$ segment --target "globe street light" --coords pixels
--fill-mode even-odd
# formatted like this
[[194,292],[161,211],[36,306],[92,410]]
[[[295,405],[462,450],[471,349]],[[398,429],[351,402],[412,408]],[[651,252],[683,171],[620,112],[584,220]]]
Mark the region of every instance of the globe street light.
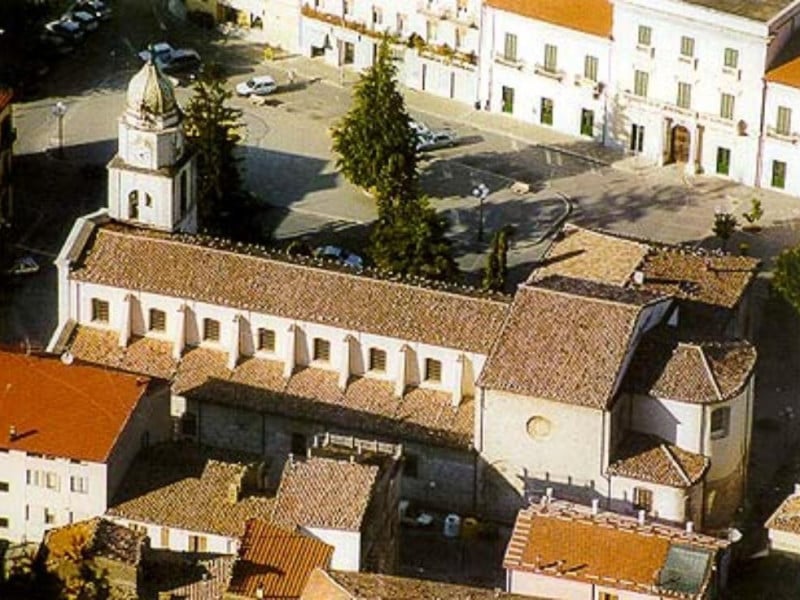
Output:
[[479,200],[479,218],[477,238],[479,242],[483,242],[483,206],[484,200],[488,197],[490,190],[483,182],[477,184],[475,188],[474,187],[471,194]]
[[67,112],[67,106],[63,101],[58,101],[53,108],[53,114],[58,118],[58,155],[63,158],[63,144],[64,140],[63,123],[64,117]]

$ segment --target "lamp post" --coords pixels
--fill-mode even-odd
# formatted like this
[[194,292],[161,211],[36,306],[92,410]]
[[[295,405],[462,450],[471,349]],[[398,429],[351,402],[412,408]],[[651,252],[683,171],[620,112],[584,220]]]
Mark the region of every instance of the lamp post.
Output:
[[471,194],[479,200],[479,218],[477,238],[479,242],[483,242],[483,207],[485,199],[488,197],[490,190],[485,184],[481,182],[474,187]]
[[63,146],[64,138],[63,121],[67,111],[67,106],[63,101],[58,101],[54,106],[52,110],[54,115],[58,118],[58,153],[59,157],[63,157]]

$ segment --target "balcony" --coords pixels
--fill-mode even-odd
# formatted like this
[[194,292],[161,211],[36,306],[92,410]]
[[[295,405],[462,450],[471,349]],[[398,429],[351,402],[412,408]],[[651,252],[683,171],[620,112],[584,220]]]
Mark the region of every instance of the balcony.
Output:
[[540,64],[536,64],[533,69],[535,74],[559,81],[562,81],[566,75],[565,71],[556,69],[545,65]]
[[798,139],[800,139],[800,133],[796,132],[788,132],[781,130],[780,132],[775,126],[767,126],[767,136],[771,138],[795,144],[797,143]]
[[467,9],[460,9],[456,11],[455,16],[451,18],[456,24],[469,27],[474,29],[478,29],[478,17]]
[[503,53],[497,53],[494,58],[495,62],[504,66],[520,70],[524,67],[524,62],[517,57],[512,57],[508,56]]

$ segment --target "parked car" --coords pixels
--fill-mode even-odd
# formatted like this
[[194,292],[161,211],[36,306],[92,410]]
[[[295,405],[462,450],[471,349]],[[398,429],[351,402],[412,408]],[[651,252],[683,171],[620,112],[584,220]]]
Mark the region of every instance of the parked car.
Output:
[[170,55],[164,56],[156,57],[155,64],[166,74],[177,77],[180,81],[189,80],[194,80],[196,76],[200,71],[202,66],[202,62],[200,56],[195,50],[189,49],[178,49],[173,51]]
[[155,60],[159,58],[171,55],[175,50],[168,42],[159,42],[152,45],[146,49],[139,52],[138,56],[141,60],[146,62],[152,58]]
[[268,95],[275,91],[278,87],[273,77],[267,75],[255,77],[240,83],[236,87],[236,92],[239,96],[248,97],[252,95],[263,96]]
[[79,24],[80,27],[86,32],[92,32],[97,30],[99,26],[99,21],[94,15],[88,12],[78,10],[71,12],[66,15],[69,19]]
[[318,258],[322,258],[336,261],[348,267],[355,269],[363,269],[364,264],[363,257],[337,246],[329,245],[316,248],[313,255]]
[[418,136],[422,134],[427,134],[431,132],[430,128],[425,124],[421,122],[413,120],[409,120],[409,125],[411,128]]
[[112,9],[100,0],[79,0],[74,6],[73,10],[86,12],[93,15],[97,19],[101,21],[106,21],[111,19],[112,15]]
[[457,142],[457,137],[454,132],[447,130],[433,131],[426,134],[418,134],[417,151],[424,152],[449,147],[455,146]]
[[19,275],[32,274],[38,272],[40,268],[38,264],[32,256],[25,256],[15,260],[7,270],[7,274],[12,275]]
[[63,16],[60,20],[48,22],[44,27],[45,32],[55,35],[59,35],[68,41],[73,44],[81,43],[84,39],[84,33],[80,25],[75,21]]

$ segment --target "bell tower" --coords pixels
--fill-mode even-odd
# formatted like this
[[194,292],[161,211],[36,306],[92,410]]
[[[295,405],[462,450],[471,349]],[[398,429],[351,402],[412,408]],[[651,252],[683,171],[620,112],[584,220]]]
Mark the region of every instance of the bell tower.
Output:
[[109,179],[108,202],[109,214],[114,219],[137,225],[175,232],[180,231],[193,233],[197,231],[196,174],[196,158],[187,149],[182,123],[182,116],[175,97],[173,86],[152,61],[148,61],[129,83],[125,111],[118,121],[118,152],[107,166]]

